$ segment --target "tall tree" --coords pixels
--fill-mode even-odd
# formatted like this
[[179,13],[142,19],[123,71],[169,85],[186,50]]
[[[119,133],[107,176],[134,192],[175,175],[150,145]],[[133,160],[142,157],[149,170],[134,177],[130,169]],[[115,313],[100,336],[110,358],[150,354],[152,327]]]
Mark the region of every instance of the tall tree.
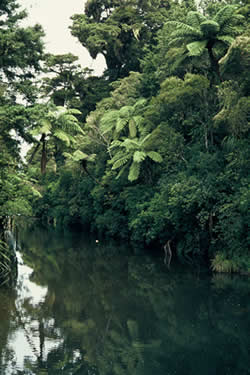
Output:
[[74,137],[77,133],[83,133],[81,128],[75,115],[80,115],[81,113],[76,109],[68,109],[68,110],[63,107],[59,107],[49,104],[45,109],[44,113],[38,121],[38,123],[31,133],[34,137],[40,135],[40,139],[37,145],[34,149],[32,154],[30,160],[31,161],[38,150],[40,145],[42,146],[41,157],[41,173],[45,175],[47,163],[47,144],[49,140],[53,142],[55,149],[54,154],[57,154],[57,150],[60,145],[57,141],[61,142],[68,147],[75,142]]
[[77,37],[83,46],[87,48],[93,59],[100,53],[105,57],[108,70],[107,73],[111,81],[128,75],[129,71],[138,71],[140,65],[139,61],[143,54],[143,47],[154,42],[154,38],[156,33],[167,19],[167,15],[172,3],[171,1],[155,0],[146,0],[140,1],[132,0],[128,2],[115,0],[88,0],[85,6],[85,14],[77,14],[72,17],[73,21],[72,34]]

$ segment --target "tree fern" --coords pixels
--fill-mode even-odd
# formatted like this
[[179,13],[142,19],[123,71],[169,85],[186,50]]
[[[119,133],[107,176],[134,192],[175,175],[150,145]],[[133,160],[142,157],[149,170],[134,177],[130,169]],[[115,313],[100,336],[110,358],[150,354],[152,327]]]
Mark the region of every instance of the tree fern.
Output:
[[185,22],[170,21],[165,24],[175,28],[170,35],[169,47],[176,45],[177,46],[184,45],[187,51],[184,51],[183,55],[187,55],[188,50],[188,56],[202,56],[205,51],[207,50],[212,70],[217,76],[220,81],[221,79],[218,61],[225,53],[227,48],[233,43],[233,37],[237,36],[241,30],[239,24],[244,17],[235,13],[235,7],[231,5],[228,5],[220,9],[212,19],[207,18],[198,12],[189,12]]

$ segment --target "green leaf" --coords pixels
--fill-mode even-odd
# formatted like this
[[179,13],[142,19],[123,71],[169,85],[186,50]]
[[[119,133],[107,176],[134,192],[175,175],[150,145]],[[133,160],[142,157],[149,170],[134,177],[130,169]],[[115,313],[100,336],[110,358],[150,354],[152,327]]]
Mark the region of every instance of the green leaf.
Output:
[[119,116],[122,118],[126,118],[130,117],[132,111],[132,107],[130,106],[126,106],[122,107],[119,111]]
[[128,151],[131,150],[135,149],[140,147],[140,145],[137,140],[138,139],[132,139],[126,138],[122,144],[120,145],[123,147],[125,147]]
[[136,123],[133,117],[129,122],[129,133],[131,138],[135,138],[137,133],[137,128]]
[[224,42],[228,45],[231,45],[233,43],[235,39],[232,37],[228,35],[220,35],[222,36],[217,36],[217,39]]
[[119,179],[122,174],[123,174],[127,167],[127,165],[124,165],[121,169],[116,177],[116,179]]
[[189,11],[187,17],[187,23],[191,26],[195,28],[199,28],[200,24],[206,20],[206,17],[204,16],[199,12],[195,11]]
[[67,146],[71,145],[70,144],[70,140],[69,136],[63,131],[61,130],[57,130],[54,132],[54,136],[59,139],[66,143]]
[[137,180],[139,176],[140,170],[140,164],[134,161],[131,165],[130,169],[129,170],[128,180],[132,182],[133,181]]
[[88,155],[79,150],[76,150],[73,154],[73,160],[75,161],[86,160],[88,157]]
[[216,22],[212,20],[205,20],[207,21],[202,22],[200,26],[200,28],[202,32],[205,37],[211,38],[216,35],[219,31],[220,29],[220,25]]
[[189,55],[192,56],[201,56],[204,51],[205,51],[207,43],[207,40],[203,40],[205,41],[197,41],[187,44],[187,46],[186,46],[189,52]]
[[133,156],[133,159],[134,161],[139,163],[143,161],[143,159],[144,161],[147,155],[145,152],[141,151],[136,151]]
[[104,134],[110,131],[115,127],[119,112],[120,111],[115,110],[109,111],[103,115],[100,121],[100,126],[101,130],[103,133]]
[[67,113],[75,115],[81,115],[82,114],[80,110],[72,108],[73,109],[69,109],[68,108]]
[[141,143],[140,141],[141,146],[145,146],[145,144],[149,139],[151,137],[152,133],[151,133],[147,135],[141,140]]
[[127,119],[122,118],[118,118],[116,125],[116,132],[119,133],[123,130],[126,125],[128,121]]
[[51,122],[47,119],[43,119],[40,121],[40,125],[41,125],[39,129],[39,133],[42,134],[49,134],[51,130],[52,126]]
[[152,160],[156,162],[161,163],[163,160],[162,156],[157,152],[153,151],[149,151],[148,153],[147,151],[147,156],[151,158]]
[[125,155],[125,156],[119,159],[115,162],[114,163],[112,167],[112,170],[114,170],[119,168],[128,162],[129,158],[129,156]]

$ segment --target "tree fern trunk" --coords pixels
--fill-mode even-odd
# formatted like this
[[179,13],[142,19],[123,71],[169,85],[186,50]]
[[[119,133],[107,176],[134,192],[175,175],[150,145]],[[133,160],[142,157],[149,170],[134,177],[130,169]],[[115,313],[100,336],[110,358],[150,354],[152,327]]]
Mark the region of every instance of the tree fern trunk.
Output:
[[42,149],[41,166],[41,173],[44,174],[45,174],[46,170],[47,159],[46,150],[46,142],[45,137],[46,137],[44,133],[41,138],[42,145]]
[[219,79],[220,82],[222,82],[222,80],[219,67],[218,61],[215,57],[213,53],[213,49],[212,49],[216,41],[212,40],[208,42],[207,47],[208,52],[211,65],[212,71],[215,72],[215,73]]

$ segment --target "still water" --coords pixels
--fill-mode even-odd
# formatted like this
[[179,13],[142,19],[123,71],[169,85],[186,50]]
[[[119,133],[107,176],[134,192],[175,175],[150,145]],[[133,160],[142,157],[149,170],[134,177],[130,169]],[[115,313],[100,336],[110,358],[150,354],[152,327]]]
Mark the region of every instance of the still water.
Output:
[[55,375],[59,374],[92,375],[241,375],[250,374],[250,279],[246,277],[223,275],[211,275],[196,268],[191,270],[181,266],[172,266],[169,271],[164,265],[161,257],[154,258],[144,255],[134,255],[128,249],[109,244],[96,243],[94,239],[75,233],[57,233],[43,229],[36,229],[32,227],[19,233],[18,270],[18,279],[16,287],[12,291],[0,290],[0,375]]

